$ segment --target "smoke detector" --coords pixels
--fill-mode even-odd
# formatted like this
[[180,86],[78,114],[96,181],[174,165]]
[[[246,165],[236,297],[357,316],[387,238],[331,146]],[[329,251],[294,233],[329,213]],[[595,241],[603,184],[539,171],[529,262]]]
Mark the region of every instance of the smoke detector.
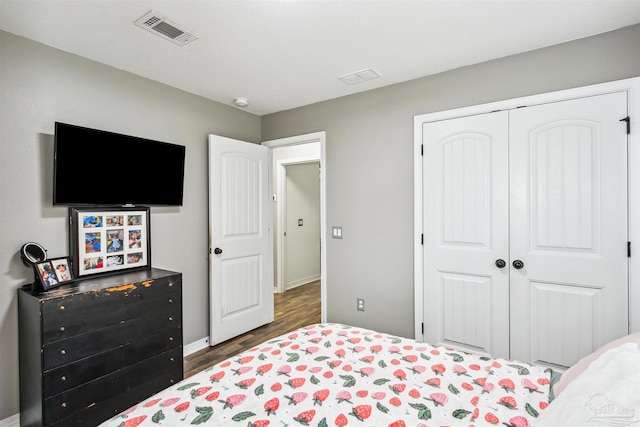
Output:
[[198,37],[166,19],[151,9],[150,11],[135,22],[136,25],[178,45],[183,46],[197,39]]
[[234,105],[241,108],[247,107],[249,104],[249,103],[248,99],[241,97],[233,99]]

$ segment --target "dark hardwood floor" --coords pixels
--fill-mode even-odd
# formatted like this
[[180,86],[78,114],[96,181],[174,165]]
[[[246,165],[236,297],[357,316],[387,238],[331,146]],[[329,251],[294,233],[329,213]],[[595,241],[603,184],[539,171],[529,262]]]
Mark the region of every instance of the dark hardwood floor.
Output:
[[274,294],[274,322],[248,332],[242,335],[219,344],[213,347],[209,347],[184,357],[184,374],[185,378],[190,376],[209,366],[213,365],[230,357],[240,352],[251,348],[262,342],[276,337],[285,333],[310,324],[321,322],[320,285],[320,280],[297,287],[282,294]]

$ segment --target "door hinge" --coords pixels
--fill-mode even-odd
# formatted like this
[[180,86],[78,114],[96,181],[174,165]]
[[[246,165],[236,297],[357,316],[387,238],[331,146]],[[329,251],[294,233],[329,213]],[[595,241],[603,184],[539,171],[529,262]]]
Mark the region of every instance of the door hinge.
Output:
[[424,323],[422,323],[421,326],[421,332],[424,336]]
[[622,121],[626,122],[626,129],[628,136],[631,132],[630,125],[630,117],[628,116],[620,120],[622,123]]
[[424,156],[424,145],[421,145],[421,156]]
[[629,259],[631,256],[631,242],[627,242],[627,252]]
[[424,245],[424,234],[421,234],[421,245]]

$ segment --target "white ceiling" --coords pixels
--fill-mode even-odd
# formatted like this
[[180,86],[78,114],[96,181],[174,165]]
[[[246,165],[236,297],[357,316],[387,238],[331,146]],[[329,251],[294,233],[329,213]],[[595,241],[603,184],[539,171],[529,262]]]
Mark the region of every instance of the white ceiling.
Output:
[[[459,67],[613,30],[640,22],[640,0],[173,0],[0,0],[0,29],[232,106],[235,97],[247,97],[250,104],[245,110],[258,115],[268,114],[397,83]],[[178,46],[136,26],[134,22],[151,10],[198,36],[198,40],[184,46]],[[381,78],[350,86],[339,80],[339,76],[371,67],[381,74]]]

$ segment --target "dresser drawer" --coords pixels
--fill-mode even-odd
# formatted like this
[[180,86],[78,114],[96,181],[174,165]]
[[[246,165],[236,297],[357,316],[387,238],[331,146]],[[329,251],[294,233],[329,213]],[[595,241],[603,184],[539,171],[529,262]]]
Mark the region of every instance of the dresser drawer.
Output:
[[137,288],[127,293],[122,291],[116,292],[104,291],[77,295],[43,303],[42,311],[43,321],[43,341],[47,343],[100,328],[133,318],[138,317],[143,313],[162,310],[174,314],[181,309],[181,295],[179,286],[154,283],[154,288],[147,287]]
[[182,344],[175,340],[171,341],[167,337],[180,337],[180,326],[174,326],[158,334],[151,335],[125,345],[49,370],[43,372],[43,392],[45,399],[82,384],[86,383],[133,364],[137,363],[145,359],[164,352]]
[[180,330],[176,336],[169,333],[176,330],[170,328],[175,325],[180,326],[181,321],[179,312],[171,314],[161,313],[144,313],[142,317],[126,320],[100,329],[43,345],[43,370],[48,370],[57,367],[131,343],[144,338],[150,334],[164,333],[168,343],[182,343],[178,341],[181,337]]
[[180,346],[150,358],[73,388],[44,400],[44,424],[48,425],[66,418],[109,399],[114,396],[122,395],[123,401],[121,411],[138,402],[132,400],[129,391],[144,383],[150,382],[157,376],[169,372],[175,376],[174,381],[182,380],[182,347]]
[[[48,425],[48,427],[60,427],[77,426],[82,427],[95,426],[127,409],[135,404],[144,400],[150,397],[159,391],[179,381],[175,378],[182,378],[182,372],[178,372],[178,368],[173,372],[164,372],[145,382],[138,384],[130,389],[126,394],[116,395],[74,413],[68,417],[62,419]],[[126,422],[126,418],[123,418],[122,423]]]

